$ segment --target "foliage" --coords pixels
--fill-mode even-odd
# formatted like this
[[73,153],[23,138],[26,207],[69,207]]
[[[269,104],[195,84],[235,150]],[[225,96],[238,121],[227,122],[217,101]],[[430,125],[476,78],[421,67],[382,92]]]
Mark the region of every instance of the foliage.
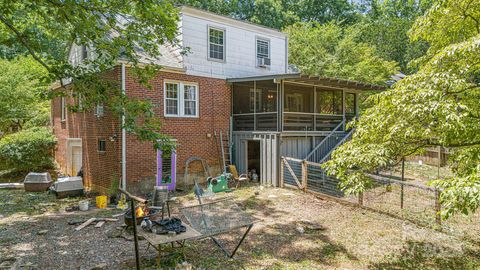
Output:
[[289,61],[299,67],[302,72],[313,75],[332,77],[355,80],[371,83],[385,84],[391,75],[397,72],[397,68],[394,62],[384,60],[377,55],[375,48],[365,43],[357,42],[359,33],[356,29],[352,27],[344,29],[336,23],[332,22],[324,25],[314,22],[297,23],[287,28],[286,31],[289,35],[289,51],[290,49]]
[[[51,96],[59,95],[66,96],[79,96],[80,89],[96,74],[109,71],[120,59],[132,67],[138,80],[148,87],[148,80],[160,67],[145,58],[141,63],[137,53],[141,51],[151,59],[157,59],[160,55],[159,46],[165,43],[177,48],[179,43],[176,39],[178,12],[171,1],[148,0],[126,1],[119,0],[103,1],[61,1],[57,0],[41,1],[0,1],[0,43],[2,51],[8,57],[17,53],[27,52],[47,70],[45,78],[47,82],[59,81],[63,84],[65,78],[70,78],[73,83],[68,90],[63,86],[55,92],[47,93]],[[146,105],[144,101],[130,100],[119,91],[100,89],[92,89],[90,93],[84,91],[83,99],[86,106],[96,104],[103,99],[107,107],[116,109],[112,111],[120,115],[125,114],[129,120],[125,126],[127,130],[134,130],[140,139],[155,141],[163,137],[160,133],[158,124],[153,124],[155,121],[151,109],[152,105]],[[67,60],[66,53],[72,44],[86,46],[93,54],[81,65],[72,65]],[[106,82],[101,84],[101,89],[110,83]],[[114,92],[116,97],[104,96]],[[106,80],[99,76],[95,81]],[[143,125],[136,126],[140,121]],[[94,88],[98,86],[89,83]],[[97,93],[90,96],[91,92]]]
[[9,61],[0,59],[0,133],[7,133],[11,131],[17,131],[21,129],[25,126],[44,126],[48,123],[49,115],[49,102],[44,100],[41,95],[47,88],[46,84],[40,81],[40,78],[45,75],[45,69],[36,62],[30,57],[22,57]]
[[13,168],[19,171],[32,171],[44,169],[53,168],[52,152],[56,145],[56,138],[48,128],[44,127],[35,127],[30,129],[26,129],[15,133],[4,136],[0,141],[0,162],[2,169]]
[[249,21],[273,28],[282,29],[296,22],[307,21],[316,21],[320,23],[326,23],[332,21],[348,24],[356,21],[359,16],[355,9],[355,5],[346,0],[303,0],[299,1],[289,0],[233,0],[229,1],[217,0],[198,1],[194,0],[181,0],[180,3],[210,11],[215,13],[222,14],[236,18]]
[[352,139],[333,153],[332,159],[324,165],[328,172],[340,178],[343,186],[348,192],[355,193],[362,192],[368,182],[365,173],[399,161],[402,157],[417,153],[423,149],[434,146],[448,147],[452,153],[451,162],[455,176],[435,180],[431,184],[442,189],[441,197],[442,203],[442,216],[447,217],[459,212],[466,214],[475,211],[480,205],[480,109],[480,87],[479,83],[480,65],[480,28],[476,22],[480,20],[480,2],[466,0],[458,1],[449,0],[438,2],[422,17],[417,20],[410,32],[413,38],[422,38],[430,43],[429,53],[418,62],[422,64],[418,72],[395,84],[394,88],[369,98],[373,106],[366,110],[358,122],[354,123],[356,130]]
[[415,71],[415,67],[408,65],[410,61],[423,56],[428,48],[428,43],[421,39],[413,42],[409,40],[408,31],[411,27],[417,18],[425,13],[431,5],[432,0],[387,0],[383,1],[375,0],[370,0],[367,6],[367,10],[363,20],[360,21],[355,27],[361,31],[360,40],[376,47],[378,55],[387,60],[397,62],[402,72],[409,74]]

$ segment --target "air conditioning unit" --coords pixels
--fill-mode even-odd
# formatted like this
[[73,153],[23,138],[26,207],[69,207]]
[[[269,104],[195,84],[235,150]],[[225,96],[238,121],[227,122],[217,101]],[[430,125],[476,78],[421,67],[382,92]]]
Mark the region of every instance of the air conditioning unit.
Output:
[[262,57],[258,57],[257,60],[257,65],[260,67],[269,67],[271,64],[271,60],[270,58]]

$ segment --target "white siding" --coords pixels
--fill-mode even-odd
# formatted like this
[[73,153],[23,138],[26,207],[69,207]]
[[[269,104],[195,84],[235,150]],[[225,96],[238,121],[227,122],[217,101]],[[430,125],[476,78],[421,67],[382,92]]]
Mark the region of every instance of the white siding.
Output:
[[[184,13],[180,16],[182,21],[181,26],[183,46],[190,48],[190,52],[183,58],[184,64],[187,74],[219,78],[231,78],[286,73],[287,60],[286,57],[286,35],[277,31],[260,27],[243,22],[217,16],[212,14],[203,15]],[[225,44],[226,48],[225,61],[221,62],[208,60],[208,26],[225,29]],[[271,66],[267,68],[256,67],[256,37],[263,38],[270,40],[271,60]]]

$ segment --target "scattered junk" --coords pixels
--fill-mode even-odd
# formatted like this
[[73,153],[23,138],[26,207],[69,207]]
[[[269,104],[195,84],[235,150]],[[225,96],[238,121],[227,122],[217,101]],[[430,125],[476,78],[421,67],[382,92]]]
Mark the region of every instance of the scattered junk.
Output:
[[107,203],[108,197],[105,195],[99,195],[101,196],[96,196],[96,207],[100,209],[104,209],[107,208]]
[[149,217],[145,217],[141,223],[141,227],[146,231],[151,232],[155,234],[164,234],[173,235],[182,233],[186,232],[186,227],[179,218],[174,217],[170,218],[165,218],[152,221]]
[[89,201],[87,200],[82,200],[84,201],[80,201],[79,204],[79,210],[82,211],[88,211],[89,209]]
[[204,173],[204,177],[206,178],[210,177],[210,172],[209,174],[210,169],[207,162],[203,159],[198,157],[193,156],[193,157],[188,158],[185,164],[185,170],[183,180],[183,189],[186,190],[187,190],[189,173],[189,165],[194,162],[197,161],[201,162],[203,169]]
[[25,177],[24,184],[25,191],[32,192],[42,192],[47,191],[52,184],[52,179],[49,173],[48,172],[44,173],[39,173],[31,172]]
[[103,226],[106,222],[116,222],[120,219],[114,218],[91,218],[87,220],[75,221],[69,221],[68,224],[71,225],[80,225],[75,228],[75,231],[79,231],[86,227],[90,225],[95,225],[95,228],[99,228]]
[[[135,212],[136,221],[136,225],[140,225],[143,219],[145,218],[149,218],[153,216],[158,214],[160,211],[156,209],[151,209],[146,206],[142,205],[136,207]],[[124,220],[125,224],[129,227],[133,226],[133,221],[132,212],[130,208],[124,213]]]
[[259,180],[259,177],[256,171],[256,169],[253,169],[249,171],[248,176],[251,180],[251,181],[256,182],[260,181]]
[[224,192],[229,192],[231,191],[228,186],[228,180],[230,176],[229,174],[223,174],[214,178],[212,177],[208,177],[207,180],[207,187],[208,191],[215,193]]
[[56,194],[57,198],[63,198],[67,197],[80,196],[84,194],[83,180],[82,177],[77,176],[75,177],[68,177],[60,178],[54,183],[50,189]]

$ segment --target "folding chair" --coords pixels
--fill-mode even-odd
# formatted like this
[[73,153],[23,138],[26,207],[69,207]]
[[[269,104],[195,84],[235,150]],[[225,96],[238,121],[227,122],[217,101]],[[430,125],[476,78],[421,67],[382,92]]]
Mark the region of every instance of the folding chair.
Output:
[[228,167],[233,179],[235,180],[236,184],[236,188],[238,188],[239,187],[241,182],[246,181],[250,180],[249,179],[247,175],[248,174],[243,174],[239,175],[235,165],[228,165]]

